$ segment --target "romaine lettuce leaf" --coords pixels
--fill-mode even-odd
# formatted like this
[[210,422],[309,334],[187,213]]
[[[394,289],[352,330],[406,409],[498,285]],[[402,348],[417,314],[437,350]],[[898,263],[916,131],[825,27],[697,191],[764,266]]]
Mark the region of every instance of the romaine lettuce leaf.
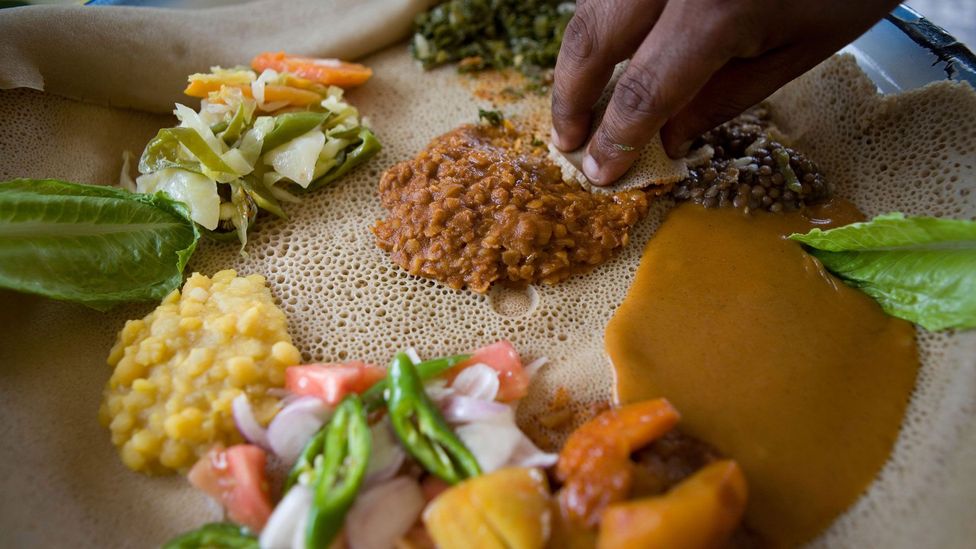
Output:
[[972,221],[926,217],[906,217],[900,213],[890,213],[871,220],[824,231],[816,228],[806,234],[793,234],[788,238],[802,243],[832,272],[877,300],[888,313],[914,322],[929,330],[976,327],[976,222]]
[[74,184],[55,180],[19,179],[0,183],[0,287],[81,303],[102,311],[120,302],[162,299],[182,282],[182,272],[197,243],[199,232],[184,206],[161,193],[150,195],[137,194],[111,187]]

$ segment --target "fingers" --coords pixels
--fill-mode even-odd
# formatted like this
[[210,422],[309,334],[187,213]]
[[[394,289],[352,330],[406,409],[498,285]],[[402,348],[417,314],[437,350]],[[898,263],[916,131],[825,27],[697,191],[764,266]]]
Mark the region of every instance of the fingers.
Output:
[[667,122],[661,131],[665,149],[671,157],[677,158],[687,154],[686,144],[703,133],[732,118],[765,99],[780,87],[798,76],[816,64],[823,56],[811,54],[809,49],[801,46],[792,46],[772,51],[755,59],[735,59],[719,70],[694,98]]
[[603,120],[589,143],[582,170],[592,182],[599,185],[612,183],[627,171],[651,138],[657,134],[666,121],[694,97],[716,71],[734,57],[743,53],[741,44],[729,25],[704,8],[705,2],[669,2],[656,25],[637,51],[617,84]]
[[652,28],[663,8],[664,0],[589,0],[578,3],[576,13],[566,29],[554,73],[552,104],[553,128],[553,144],[565,151],[573,150],[582,146],[591,131],[591,109],[599,98],[612,73],[615,64],[629,56],[637,47]]
[[[665,149],[671,157],[684,156],[687,152],[684,146],[704,132],[735,117],[742,112],[765,99],[779,88],[802,74],[839,49],[851,39],[870,27],[882,15],[896,3],[889,0],[873,0],[872,2],[845,3],[828,13],[814,4],[810,6],[815,12],[793,18],[805,22],[805,28],[795,29],[780,26],[779,31],[786,36],[795,36],[798,32],[801,39],[790,42],[785,38],[774,41],[785,45],[770,50],[757,57],[749,59],[734,59],[716,73],[691,101],[670,119],[661,130]],[[841,27],[841,32],[830,31]]]

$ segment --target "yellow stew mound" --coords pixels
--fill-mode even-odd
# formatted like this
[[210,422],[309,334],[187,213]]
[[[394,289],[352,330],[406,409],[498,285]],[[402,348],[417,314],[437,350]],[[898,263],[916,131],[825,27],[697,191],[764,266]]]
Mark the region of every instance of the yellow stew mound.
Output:
[[133,470],[155,473],[185,470],[216,443],[231,444],[241,441],[232,416],[232,399],[243,393],[248,396],[258,421],[265,425],[277,411],[279,400],[266,394],[269,388],[283,386],[285,368],[300,363],[300,355],[287,332],[285,314],[275,305],[262,275],[238,277],[234,270],[225,270],[215,274],[212,279],[194,272],[181,291],[175,290],[145,319],[128,321],[120,333],[108,359],[114,370],[105,390],[99,418],[111,431],[113,442],[119,449],[123,462]]

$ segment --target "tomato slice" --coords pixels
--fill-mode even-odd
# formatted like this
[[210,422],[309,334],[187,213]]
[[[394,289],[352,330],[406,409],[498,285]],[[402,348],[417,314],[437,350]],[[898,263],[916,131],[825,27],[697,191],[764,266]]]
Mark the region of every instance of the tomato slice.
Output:
[[377,366],[359,361],[348,361],[344,363],[314,364],[298,366],[293,366],[286,369],[285,388],[292,393],[318,397],[330,405],[338,405],[344,397],[351,393],[362,393],[386,376],[386,370]]
[[475,351],[469,360],[456,366],[451,372],[450,381],[463,369],[477,363],[485,364],[499,373],[500,388],[496,399],[503,402],[513,401],[524,397],[527,393],[530,380],[524,369],[519,355],[512,344],[506,340],[500,340]]
[[205,492],[223,505],[230,519],[249,528],[255,532],[260,532],[270,516],[273,508],[270,497],[265,471],[267,458],[264,450],[254,445],[240,444],[229,448],[215,447],[200,459],[189,472],[188,477],[191,484]]
[[283,52],[264,52],[252,59],[251,65],[254,70],[260,73],[267,69],[272,69],[280,73],[290,73],[296,76],[325,85],[333,85],[341,87],[351,87],[363,84],[372,76],[372,70],[364,65],[346,62],[335,59],[321,59],[289,55]]

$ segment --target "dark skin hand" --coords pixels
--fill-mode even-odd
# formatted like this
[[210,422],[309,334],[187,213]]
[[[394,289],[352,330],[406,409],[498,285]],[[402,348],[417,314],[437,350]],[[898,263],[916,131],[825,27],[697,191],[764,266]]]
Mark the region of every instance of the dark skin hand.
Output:
[[650,139],[660,131],[668,155],[677,158],[685,155],[695,137],[743,112],[856,38],[899,3],[891,0],[811,0],[800,2],[769,0],[579,0],[575,16],[567,27],[555,69],[552,104],[553,126],[552,141],[560,150],[572,151],[586,144],[592,121],[592,108],[609,80],[615,64],[630,57],[630,62],[617,84],[601,124],[594,133],[583,161],[584,174],[597,185],[611,184],[628,170]]

